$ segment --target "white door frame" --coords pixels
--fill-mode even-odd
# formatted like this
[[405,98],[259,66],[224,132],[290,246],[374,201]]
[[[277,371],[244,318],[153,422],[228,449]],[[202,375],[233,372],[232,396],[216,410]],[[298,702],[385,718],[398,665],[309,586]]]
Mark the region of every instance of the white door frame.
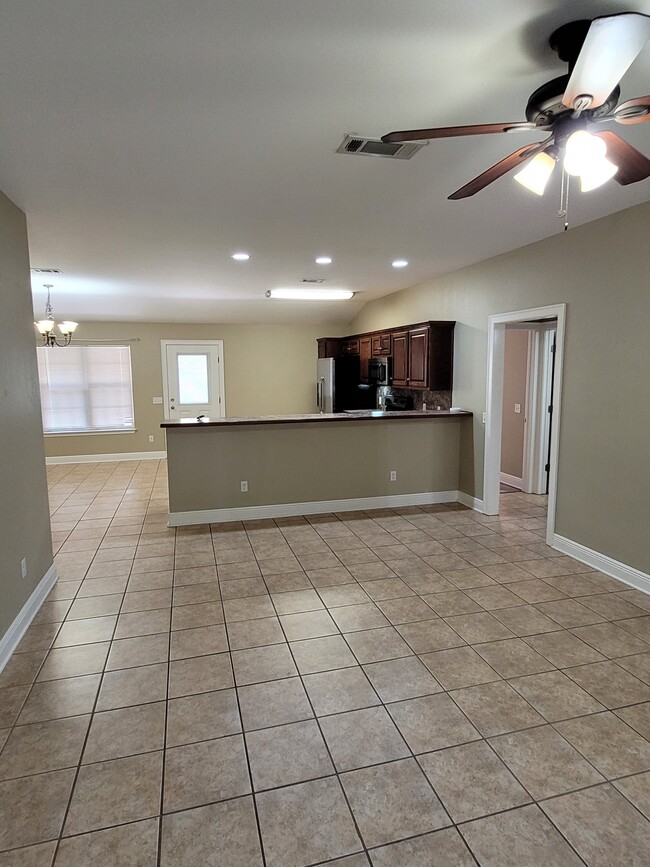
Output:
[[561,402],[566,311],[567,304],[560,304],[493,315],[488,319],[488,341],[485,444],[483,510],[485,514],[494,515],[499,514],[501,447],[505,342],[505,325],[511,323],[550,319],[557,319],[553,423],[551,435],[548,512],[546,540],[549,545],[554,535],[556,502]]
[[172,345],[201,346],[213,346],[217,349],[217,353],[220,361],[218,365],[219,379],[219,392],[221,399],[221,413],[222,417],[226,416],[225,394],[224,381],[224,371],[223,340],[201,340],[179,339],[161,339],[162,384],[163,386],[163,400],[164,410],[167,418],[167,412],[170,403],[169,398],[169,389],[167,359],[167,346]]
[[552,348],[552,339],[556,331],[556,324],[554,319],[545,324],[535,324],[530,331],[529,355],[527,379],[526,427],[524,453],[523,490],[532,493],[544,493],[546,488],[546,466],[548,455],[548,431],[551,419],[547,408],[553,403],[552,374],[553,367]]

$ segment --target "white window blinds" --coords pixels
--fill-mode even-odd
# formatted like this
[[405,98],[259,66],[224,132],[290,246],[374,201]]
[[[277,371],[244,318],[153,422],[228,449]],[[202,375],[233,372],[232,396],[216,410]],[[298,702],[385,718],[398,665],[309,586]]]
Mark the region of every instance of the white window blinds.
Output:
[[63,348],[37,347],[44,433],[77,433],[134,429],[134,418],[131,373],[130,348],[126,346],[71,346]]

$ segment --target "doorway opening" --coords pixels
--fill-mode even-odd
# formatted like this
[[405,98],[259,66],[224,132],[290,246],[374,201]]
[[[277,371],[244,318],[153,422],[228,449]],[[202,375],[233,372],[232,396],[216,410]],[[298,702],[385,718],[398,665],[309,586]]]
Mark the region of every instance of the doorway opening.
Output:
[[547,497],[546,541],[550,545],[554,535],[561,393],[566,305],[561,304],[490,316],[488,330],[488,364],[486,414],[486,430],[483,509],[486,514],[497,515],[500,511],[501,487],[504,483],[517,492],[517,497],[546,510]]
[[215,419],[222,418],[225,414],[223,349],[223,341],[219,340],[208,341],[186,340],[161,340],[163,391],[164,415],[169,419],[196,418],[200,416]]

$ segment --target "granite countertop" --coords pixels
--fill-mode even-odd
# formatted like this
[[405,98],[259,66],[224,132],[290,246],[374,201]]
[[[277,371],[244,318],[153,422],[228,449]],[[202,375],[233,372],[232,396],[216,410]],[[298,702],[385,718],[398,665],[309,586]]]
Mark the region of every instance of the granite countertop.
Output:
[[161,428],[193,428],[215,426],[230,426],[243,425],[309,423],[346,422],[385,420],[395,421],[399,420],[426,419],[431,420],[461,417],[472,417],[472,413],[464,410],[450,411],[390,411],[386,412],[367,410],[352,411],[354,412],[301,414],[254,417],[228,417],[220,419],[212,419],[205,417],[199,422],[196,418],[170,419],[164,419],[161,423]]

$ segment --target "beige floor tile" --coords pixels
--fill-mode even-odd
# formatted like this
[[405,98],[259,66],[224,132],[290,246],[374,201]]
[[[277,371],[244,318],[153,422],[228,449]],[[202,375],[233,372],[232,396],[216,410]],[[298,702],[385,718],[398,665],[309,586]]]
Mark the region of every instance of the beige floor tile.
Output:
[[84,644],[102,642],[112,638],[117,618],[116,616],[106,616],[81,620],[74,620],[63,623],[54,643],[54,648],[67,647]]
[[453,821],[457,823],[468,821],[493,813],[530,803],[532,799],[484,740],[426,754],[419,757],[419,762]]
[[348,668],[308,675],[303,678],[304,684],[317,716],[343,712],[381,704],[378,697],[360,666]]
[[157,702],[148,704],[137,705],[96,713],[93,717],[83,757],[83,763],[101,762],[137,754],[161,750],[164,745],[165,702]]
[[288,615],[313,611],[324,608],[324,604],[318,594],[314,589],[293,591],[272,594],[272,600],[278,614],[281,615]]
[[170,608],[149,610],[131,613],[121,614],[118,618],[115,634],[115,639],[120,639],[153,634],[160,633],[168,633],[170,626]]
[[444,618],[448,625],[468,643],[473,644],[479,642],[493,641],[512,637],[512,633],[489,612],[478,613],[452,616]]
[[219,586],[217,582],[205,582],[205,583],[182,585],[184,586],[175,586],[173,590],[173,600],[174,606],[181,606],[191,604],[197,604],[220,601],[221,597]]
[[496,737],[490,739],[490,743],[505,763],[535,799],[550,797],[600,782],[604,779],[566,740],[551,727],[547,725]]
[[593,713],[605,710],[603,706],[563,673],[558,671],[552,671],[509,680],[511,686],[531,704],[547,721],[552,722]]
[[128,593],[144,592],[154,590],[167,589],[171,589],[174,579],[174,574],[172,570],[167,570],[160,572],[153,572],[137,574],[130,577],[126,586]]
[[479,739],[481,736],[448,695],[442,693],[389,704],[387,709],[413,753],[422,753]]
[[450,695],[483,736],[489,737],[531,727],[545,723],[544,718],[535,710],[505,681],[498,681],[456,690]]
[[605,619],[600,615],[583,605],[578,600],[565,599],[555,601],[541,602],[536,605],[537,609],[563,627],[568,628],[580,627],[601,622]]
[[421,770],[412,758],[348,772],[341,775],[341,781],[366,846],[370,847],[379,846],[417,835],[433,831],[450,824],[448,817]]
[[270,596],[258,596],[235,599],[224,600],[224,613],[226,623],[252,620],[262,618],[267,618],[275,615],[275,610],[271,602]]
[[346,640],[360,663],[365,664],[412,655],[413,652],[394,627],[389,626],[346,634]]
[[650,652],[639,654],[616,659],[617,664],[646,683],[650,683]]
[[596,662],[603,660],[603,656],[570,632],[564,630],[556,632],[525,637],[525,642],[555,666],[563,669],[570,666]]
[[290,648],[300,674],[307,674],[358,665],[344,638],[338,634],[330,636],[291,642]]
[[35,625],[32,623],[24,635],[16,649],[15,653],[21,653],[42,650],[46,651],[50,649],[52,645],[59,628],[59,624],[51,624]]
[[478,655],[474,649],[466,646],[425,654],[420,657],[422,661],[446,690],[488,682],[500,679],[500,675],[496,672]]
[[637,865],[641,867],[647,863],[650,846],[650,823],[618,792],[611,785],[604,785],[568,795],[543,803],[542,808],[586,862],[594,867],[608,867],[613,864]]
[[159,812],[162,770],[162,752],[158,752],[122,758],[102,763],[81,766],[76,783],[63,833],[68,836],[156,816]]
[[100,596],[80,598],[74,601],[67,616],[69,620],[84,619],[94,618],[99,616],[116,615],[120,610],[123,598],[123,594],[109,594]]
[[414,592],[401,578],[387,577],[374,580],[364,580],[360,585],[372,600],[378,603],[384,601],[416,596]]
[[441,618],[414,623],[408,623],[395,627],[414,652],[421,654],[463,645],[465,641],[449,626]]
[[41,650],[37,651],[20,653],[14,653],[9,659],[4,669],[0,674],[0,688],[15,686],[26,684],[32,684],[46,656],[46,650]]
[[95,865],[122,864],[137,867],[155,867],[158,847],[158,818],[153,818],[142,821],[62,839],[57,855],[57,867],[95,867]]
[[346,567],[340,566],[318,569],[311,569],[307,570],[307,575],[314,587],[318,588],[325,587],[357,583]]
[[283,644],[237,651],[232,653],[232,659],[236,682],[238,686],[290,677],[297,674],[297,670],[287,644]]
[[156,634],[154,635],[123,639],[112,642],[110,652],[106,666],[107,671],[129,668],[158,663],[166,663],[169,655],[169,636],[164,634]]
[[219,624],[224,622],[223,608],[220,602],[205,602],[207,603],[192,604],[176,606],[172,609],[172,622],[171,629],[175,630]]
[[312,588],[311,583],[304,572],[300,571],[274,575],[265,575],[264,582],[268,592],[273,594],[292,591],[307,590]]
[[436,619],[438,615],[424,600],[415,596],[411,596],[383,601],[377,603],[383,614],[387,617],[391,624],[396,625],[412,623],[429,620]]
[[240,734],[172,748],[166,751],[164,794],[164,812],[171,812],[231,798],[250,793],[251,789],[243,739]]
[[55,838],[59,835],[62,826],[75,773],[73,768],[0,782],[0,850],[11,849],[35,844]]
[[150,702],[164,701],[167,696],[167,663],[157,664],[105,672],[96,708],[96,711],[102,711],[142,704]]
[[[630,633],[629,628],[620,628],[620,624],[608,623],[601,623],[572,630],[575,635],[601,653],[609,658],[641,653],[650,651],[650,644]],[[621,622],[635,624],[642,621],[635,619],[628,621]]]
[[623,669],[614,662],[599,662],[565,669],[566,674],[604,705],[610,709],[643,702],[650,700],[650,686]]
[[403,739],[385,709],[381,707],[372,707],[324,717],[319,722],[338,773],[366,766],[408,757],[410,752]]
[[611,713],[601,713],[556,723],[557,730],[577,749],[605,776],[609,778],[640,772],[650,769],[650,743],[615,715]]
[[250,796],[163,816],[162,823],[161,856],[161,867],[184,867],[188,864],[195,864],[204,867],[262,867],[262,858],[253,800]]
[[476,650],[483,659],[503,677],[515,677],[547,671],[553,667],[547,660],[530,647],[521,638],[514,638],[506,640],[476,645]]
[[241,728],[237,699],[234,688],[212,692],[206,692],[170,700],[168,706],[166,747],[172,747],[222,737],[240,732]]
[[234,685],[234,681],[229,653],[223,653],[178,660],[170,662],[169,679],[169,698],[175,698],[181,696],[216,690],[225,689]]
[[2,853],[0,851],[0,867],[51,867],[57,844],[56,840],[50,842],[39,844]]
[[250,732],[246,735],[246,740],[254,788],[257,791],[293,784],[333,774],[334,769],[318,726],[315,721],[306,721]]
[[650,819],[650,772],[646,772],[615,781],[613,784],[622,794],[644,814],[647,819]]
[[292,677],[287,679],[283,679],[241,687],[238,690],[243,726],[246,731],[280,725],[312,718],[313,713],[300,678]]
[[424,664],[415,656],[402,658],[369,664],[363,668],[383,702],[397,701],[432,694],[441,691],[441,687]]
[[288,640],[295,641],[338,634],[338,628],[326,609],[285,615],[280,615],[280,622]]
[[228,645],[225,627],[220,624],[176,631],[171,634],[170,660],[175,660],[205,655],[210,655],[227,651]]
[[47,721],[17,726],[13,729],[0,756],[0,780],[53,771],[78,765],[90,719],[89,715]]
[[342,585],[330,587],[323,587],[319,589],[318,594],[327,608],[341,607],[370,602],[370,598],[361,585],[355,584]]
[[260,619],[231,622],[227,623],[227,630],[231,651],[286,642],[278,617],[269,617]]
[[372,850],[371,855],[373,867],[429,867],[474,867],[475,863],[464,842],[456,829],[448,828],[408,840],[391,844]]
[[223,580],[220,581],[220,589],[222,598],[230,600],[246,598],[258,596],[268,596],[268,589],[264,580],[258,576],[258,577]]
[[468,596],[464,591],[455,590],[438,593],[427,594],[422,597],[428,606],[437,614],[441,617],[446,617],[456,615],[481,612],[481,607]]
[[531,605],[519,605],[515,607],[505,608],[493,612],[495,617],[517,636],[524,636],[558,631],[560,627],[556,622],[547,617]]
[[66,648],[54,648],[49,652],[41,669],[38,674],[37,681],[55,680],[90,674],[98,673],[102,671],[106,662],[110,645],[108,641],[97,644],[82,645]]
[[336,778],[326,778],[261,793],[256,797],[263,843],[268,867],[298,867],[360,851],[362,847],[339,783]]
[[389,622],[375,603],[369,601],[369,603],[333,608],[330,613],[339,629],[344,633],[373,629],[377,627],[388,626]]
[[188,586],[192,586],[206,583],[216,587],[217,577],[217,568],[213,565],[207,565],[193,568],[177,568],[173,570],[173,578],[174,592],[178,587]]
[[616,710],[615,714],[624,721],[647,740],[650,740],[650,702],[644,703]]
[[548,867],[555,864],[564,867],[581,867],[582,862],[537,806],[531,805],[489,817],[476,820],[461,826],[460,830],[480,864],[504,867]]
[[530,580],[524,580],[509,584],[509,589],[518,595],[526,602],[530,604],[560,600],[566,598],[564,594],[556,588],[552,587],[544,581],[539,579],[534,579]]

